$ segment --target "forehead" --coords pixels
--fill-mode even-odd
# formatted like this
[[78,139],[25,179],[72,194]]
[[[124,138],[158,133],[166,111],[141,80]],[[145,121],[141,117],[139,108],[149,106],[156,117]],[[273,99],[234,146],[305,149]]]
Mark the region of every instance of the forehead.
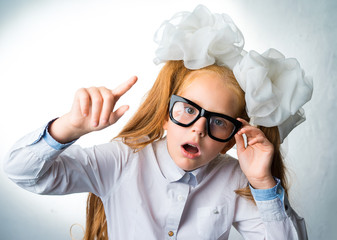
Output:
[[238,114],[238,96],[231,89],[229,85],[224,76],[212,71],[206,70],[199,70],[193,72],[187,76],[185,81],[182,87],[177,94],[188,99],[194,102],[203,108],[209,111],[225,114],[234,117]]

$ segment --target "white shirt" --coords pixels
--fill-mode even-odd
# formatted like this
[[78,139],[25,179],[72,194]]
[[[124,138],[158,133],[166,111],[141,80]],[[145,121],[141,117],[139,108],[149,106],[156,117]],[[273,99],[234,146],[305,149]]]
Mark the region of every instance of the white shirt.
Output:
[[100,197],[104,205],[107,221],[109,239],[119,239],[123,240],[140,239],[152,240],[165,239],[169,240],[178,239],[228,239],[229,232],[232,224],[246,239],[307,239],[307,235],[304,220],[298,216],[290,206],[286,198],[284,205],[279,198],[266,201],[256,201],[257,206],[251,201],[237,195],[234,190],[247,186],[247,180],[241,170],[237,160],[227,155],[220,155],[209,164],[190,173],[184,171],[177,166],[171,158],[168,152],[165,139],[150,144],[140,151],[136,152],[118,140],[105,144],[86,149],[73,145],[65,149],[57,150],[48,145],[42,136],[45,126],[19,140],[13,147],[5,161],[5,170],[10,178],[20,186],[30,191],[41,194],[67,194],[81,192],[91,192]]

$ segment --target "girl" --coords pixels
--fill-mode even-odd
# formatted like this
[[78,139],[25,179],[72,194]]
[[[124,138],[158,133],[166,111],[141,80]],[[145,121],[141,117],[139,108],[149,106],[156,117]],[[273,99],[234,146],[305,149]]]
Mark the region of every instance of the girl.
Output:
[[[251,64],[262,57],[254,52],[243,55],[241,33],[227,15],[211,14],[204,6],[198,6],[193,13],[186,13],[175,28],[171,21],[165,23],[160,30],[163,37],[159,42],[156,62],[166,62],[152,88],[136,113],[114,140],[109,143],[84,149],[72,143],[85,134],[105,128],[113,124],[124,114],[128,107],[123,106],[114,111],[115,103],[136,83],[137,78],[133,77],[115,89],[95,88],[81,89],[77,92],[70,112],[23,138],[14,146],[5,162],[5,170],[10,178],[25,189],[41,194],[65,194],[89,191],[85,239],[228,239],[231,224],[247,239],[307,239],[304,221],[292,209],[287,199],[287,183],[280,150],[281,141],[299,121],[300,108],[308,100],[302,89],[311,87],[297,74],[286,74],[288,79],[296,75],[296,84],[287,89],[296,94],[301,87],[303,102],[297,103],[291,115],[283,106],[282,84],[277,85],[280,92],[274,93],[270,82],[264,81],[262,85],[255,82],[265,80]],[[289,64],[285,67],[268,56],[279,53],[271,50],[262,58],[283,76],[289,69]],[[225,153],[235,145],[237,146],[238,161]],[[261,110],[265,111],[278,101],[278,107],[263,117]],[[218,42],[225,49],[219,54],[211,54]],[[264,126],[250,126],[249,121],[256,123],[265,121]],[[205,32],[205,22],[213,24],[213,28],[207,28],[211,32]],[[244,80],[251,75],[255,75],[250,82]],[[192,25],[195,31],[193,35],[188,29]],[[206,41],[199,36],[207,36]],[[293,105],[294,98],[288,104]],[[253,96],[258,91],[258,97]],[[202,22],[202,26],[195,26]]]

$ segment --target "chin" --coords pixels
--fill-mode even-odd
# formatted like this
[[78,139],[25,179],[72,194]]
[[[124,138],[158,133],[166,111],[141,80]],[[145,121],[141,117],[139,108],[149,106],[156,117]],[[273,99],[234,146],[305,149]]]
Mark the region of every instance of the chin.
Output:
[[196,169],[197,168],[181,168],[186,172],[190,172]]
[[201,167],[202,166],[198,166],[187,164],[182,164],[178,165],[180,168],[187,172],[188,172],[192,171]]
[[197,169],[193,166],[192,166],[184,161],[180,162],[175,164],[180,168],[185,171],[191,171],[195,169]]
[[198,162],[201,163],[196,159],[194,159],[182,158],[177,161],[175,161],[176,165],[183,170],[187,172],[195,170],[203,166],[208,163],[202,164],[197,164]]

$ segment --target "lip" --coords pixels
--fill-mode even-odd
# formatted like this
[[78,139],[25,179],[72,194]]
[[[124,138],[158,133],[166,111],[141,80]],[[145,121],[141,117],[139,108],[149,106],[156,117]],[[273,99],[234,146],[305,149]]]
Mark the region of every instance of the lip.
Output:
[[[199,144],[191,142],[187,142],[181,145],[181,151],[184,157],[191,159],[193,159],[199,157],[201,154],[201,150]],[[192,145],[196,147],[198,150],[198,152],[196,153],[191,153],[185,150],[185,148],[183,146],[187,144]]]

